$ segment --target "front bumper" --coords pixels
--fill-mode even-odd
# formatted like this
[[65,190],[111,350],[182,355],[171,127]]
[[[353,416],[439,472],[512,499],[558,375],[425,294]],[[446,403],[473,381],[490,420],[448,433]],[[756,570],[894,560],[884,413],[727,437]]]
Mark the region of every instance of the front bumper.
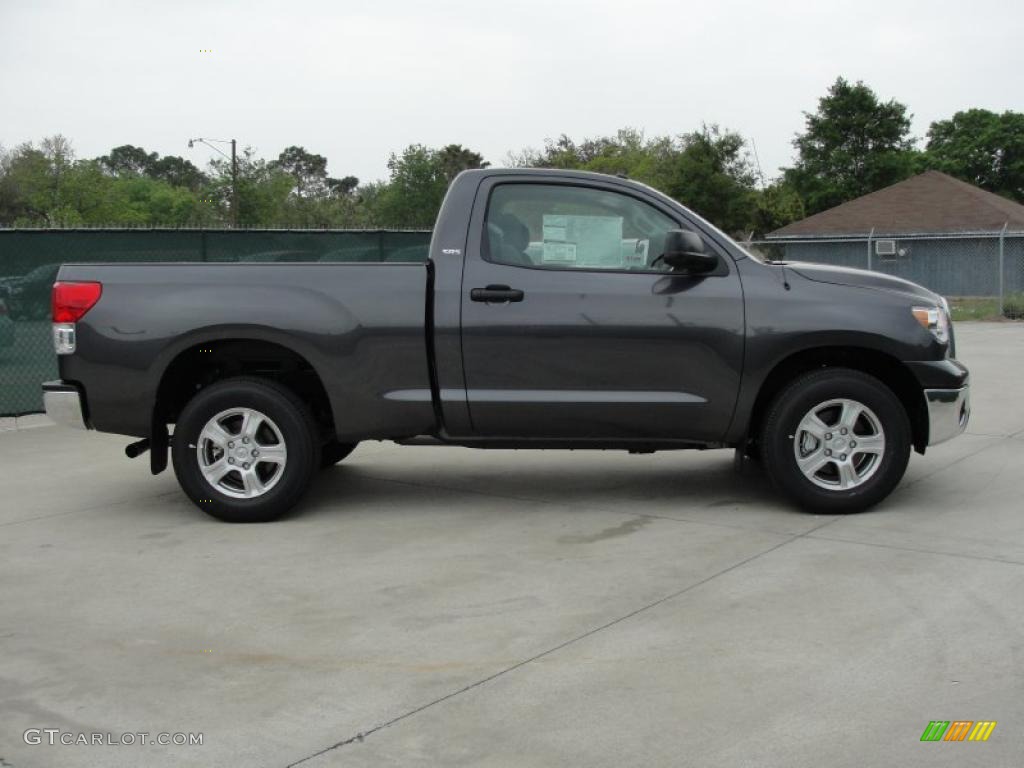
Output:
[[76,386],[60,381],[50,381],[42,384],[44,406],[47,416],[59,425],[80,429],[90,429],[83,395]]
[[957,389],[925,389],[924,394],[928,410],[929,424],[929,446],[936,445],[956,437],[966,429],[970,415],[970,386],[966,385]]

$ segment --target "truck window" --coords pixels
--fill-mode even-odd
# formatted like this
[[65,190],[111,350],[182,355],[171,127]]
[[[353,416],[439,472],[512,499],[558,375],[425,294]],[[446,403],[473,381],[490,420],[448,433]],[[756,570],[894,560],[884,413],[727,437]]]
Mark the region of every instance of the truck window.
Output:
[[666,231],[678,228],[678,224],[654,207],[628,195],[601,189],[565,185],[509,183],[496,186],[491,193],[487,211],[484,244],[484,259],[511,265],[559,269],[667,271],[667,266],[657,258],[662,254]]

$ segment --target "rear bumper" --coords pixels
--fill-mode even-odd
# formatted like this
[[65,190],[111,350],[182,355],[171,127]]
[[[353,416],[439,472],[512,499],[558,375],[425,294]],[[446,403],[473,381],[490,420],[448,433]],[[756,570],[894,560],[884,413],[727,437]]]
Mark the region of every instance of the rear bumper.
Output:
[[925,389],[924,394],[928,410],[929,426],[929,446],[936,445],[956,437],[966,429],[970,415],[970,386],[966,385],[957,389]]
[[59,425],[80,429],[90,429],[86,411],[84,397],[76,386],[62,381],[51,381],[42,384],[44,406],[47,416]]

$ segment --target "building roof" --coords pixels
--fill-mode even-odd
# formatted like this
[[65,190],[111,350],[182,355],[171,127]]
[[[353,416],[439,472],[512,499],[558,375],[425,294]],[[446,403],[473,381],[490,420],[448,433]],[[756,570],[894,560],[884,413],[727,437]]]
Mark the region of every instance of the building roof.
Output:
[[891,235],[917,233],[940,233],[997,230],[1008,224],[1008,230],[1024,230],[1024,206],[937,171],[928,171],[898,183],[847,202],[771,232],[768,238],[852,235],[866,235],[874,229],[876,235]]

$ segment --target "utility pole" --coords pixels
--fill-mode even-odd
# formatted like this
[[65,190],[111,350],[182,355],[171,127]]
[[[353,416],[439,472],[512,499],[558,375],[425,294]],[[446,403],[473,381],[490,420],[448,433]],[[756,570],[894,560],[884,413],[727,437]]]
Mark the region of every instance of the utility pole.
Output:
[[[231,203],[230,207],[231,223],[233,228],[238,228],[238,185],[237,181],[238,169],[236,147],[236,139],[227,140],[208,139],[200,138],[189,139],[188,144],[189,148],[193,148],[195,141],[206,145],[231,161]],[[226,144],[230,143],[231,147],[231,153],[230,157],[211,142]]]
[[232,138],[231,145],[232,181],[232,201],[231,206],[232,226],[237,229],[238,225],[238,210],[237,177],[237,167],[236,140]]

